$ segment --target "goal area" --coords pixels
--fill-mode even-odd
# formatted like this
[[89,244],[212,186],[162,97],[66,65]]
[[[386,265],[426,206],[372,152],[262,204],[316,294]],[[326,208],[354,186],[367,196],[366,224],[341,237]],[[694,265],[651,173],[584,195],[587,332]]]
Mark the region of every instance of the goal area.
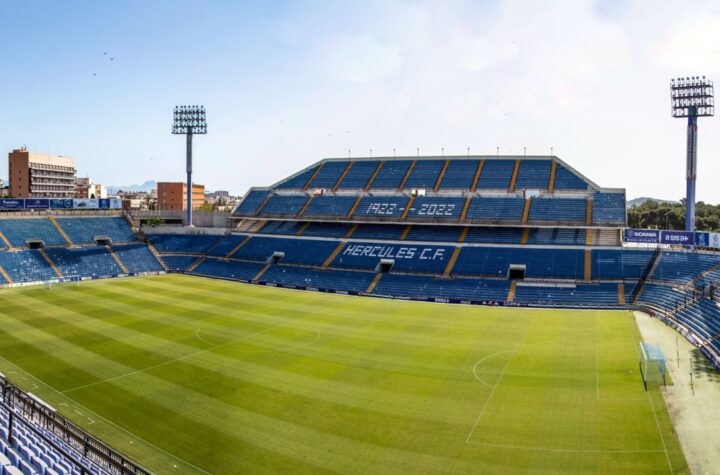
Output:
[[50,279],[42,282],[46,290],[52,290],[56,286],[60,285],[64,285],[79,286],[82,279],[80,275],[74,275],[70,276],[60,277]]
[[640,342],[639,361],[640,372],[646,392],[649,384],[662,384],[666,387],[666,364],[664,355],[661,348],[656,344],[644,342]]

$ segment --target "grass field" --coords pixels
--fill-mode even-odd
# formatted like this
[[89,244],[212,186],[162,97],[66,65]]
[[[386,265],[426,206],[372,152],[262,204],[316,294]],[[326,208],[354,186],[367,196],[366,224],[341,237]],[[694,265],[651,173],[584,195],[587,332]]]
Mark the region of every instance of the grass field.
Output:
[[73,286],[0,290],[0,372],[40,396],[76,422],[158,473],[322,472],[367,473],[583,473],[683,473],[688,469],[659,391],[645,392],[637,371],[638,328],[628,312],[536,310],[414,303],[285,290],[178,275],[104,280]]

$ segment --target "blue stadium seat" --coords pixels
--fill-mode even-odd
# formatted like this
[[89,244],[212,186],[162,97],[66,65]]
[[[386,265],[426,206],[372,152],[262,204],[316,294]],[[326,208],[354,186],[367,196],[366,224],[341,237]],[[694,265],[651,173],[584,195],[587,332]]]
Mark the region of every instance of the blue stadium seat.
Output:
[[471,186],[480,160],[456,159],[451,160],[441,183],[439,190],[469,190]]
[[221,239],[220,241],[209,250],[208,254],[213,256],[224,257],[230,252],[238,245],[247,239],[247,235],[231,234]]
[[597,249],[592,251],[591,257],[592,275],[594,279],[639,279],[646,268],[652,256],[652,251],[640,250],[625,250]]
[[539,189],[543,190],[548,189],[552,160],[521,160],[515,187],[516,190],[525,189]]
[[453,275],[473,275],[497,277],[507,277],[510,264],[526,265],[525,277],[532,278],[582,279],[584,275],[584,254],[582,250],[560,249],[508,248],[484,247],[464,247],[460,253],[453,269]]
[[260,216],[294,216],[298,214],[309,198],[306,194],[300,195],[275,195],[271,196],[262,208],[259,213]]
[[313,174],[319,165],[315,165],[294,175],[285,180],[277,185],[275,188],[280,189],[302,189],[307,182]]
[[410,243],[392,244],[374,243],[354,241],[347,243],[331,264],[331,267],[368,270],[375,270],[382,259],[394,261],[393,271],[402,272],[411,272],[441,274],[444,270],[452,254],[454,248],[450,246],[424,245]]
[[569,286],[557,286],[517,284],[514,302],[535,305],[564,307],[571,306],[596,307],[618,307],[618,293],[617,284],[612,283],[608,284],[581,284]]
[[[10,251],[0,252],[0,265],[9,275],[14,282],[31,282],[48,280],[56,277],[56,275],[42,256],[38,250],[24,250],[20,251]],[[4,283],[5,279],[3,277],[2,282]]]
[[558,163],[556,167],[554,190],[587,190],[589,186],[584,180],[566,168],[562,165]]
[[280,252],[285,254],[281,261],[283,264],[293,263],[291,264],[321,265],[340,244],[336,241],[331,241],[307,239],[296,239],[261,237],[253,237],[232,257],[240,259],[245,259],[264,262],[271,258],[275,252]]
[[371,190],[384,189],[397,189],[400,185],[411,163],[409,160],[386,160],[371,186]]
[[471,227],[466,236],[464,242],[469,243],[478,243],[489,244],[493,243],[502,244],[520,244],[522,236],[523,229],[521,228],[497,227]]
[[303,223],[295,221],[268,221],[261,229],[259,232],[261,234],[271,234],[292,235],[296,235],[298,231],[302,228]]
[[358,196],[342,196],[327,195],[314,197],[304,212],[303,217],[343,217],[347,216],[356,200]]
[[532,198],[528,218],[529,222],[563,222],[570,223],[585,224],[587,204],[586,200],[582,199],[560,198]]
[[556,228],[534,228],[529,231],[527,244],[536,245],[585,245],[586,241],[586,229]]
[[302,236],[307,237],[313,236],[322,237],[344,237],[350,229],[351,225],[347,223],[337,223],[313,222],[303,231]]
[[181,272],[187,270],[189,267],[200,259],[198,256],[178,255],[165,255],[160,256],[168,267],[170,271],[177,271]]
[[210,257],[199,264],[191,273],[195,274],[220,277],[235,280],[251,281],[265,266],[263,263],[255,263],[245,262],[229,259],[218,259]]
[[407,215],[407,219],[412,220],[456,221],[460,218],[466,198],[458,197],[434,197],[420,196],[414,200]]
[[339,185],[338,190],[357,189],[364,189],[370,179],[377,168],[380,162],[375,160],[358,160],[352,162],[353,164],[351,169]]
[[347,167],[349,162],[345,161],[335,162],[328,161],[330,162],[325,162],[322,168],[309,184],[309,188],[317,188],[332,189],[335,184]]
[[214,235],[176,234],[149,234],[148,239],[159,253],[206,253],[222,239],[222,236]]
[[105,247],[97,246],[88,246],[90,247],[70,248],[51,248],[45,249],[48,255],[65,277],[74,276],[83,276],[106,277],[124,273]]
[[67,243],[63,237],[48,218],[41,218],[9,219],[0,219],[0,230],[7,238],[14,247],[24,247],[28,239],[42,239],[46,245],[66,245]]
[[427,276],[418,276],[383,274],[372,294],[400,297],[406,297],[423,299],[432,298],[479,302],[486,301],[501,302],[506,300],[510,285],[508,281],[498,280],[466,279],[457,279],[438,278]]
[[69,237],[73,243],[93,243],[96,236],[105,235],[110,237],[113,242],[128,242],[137,241],[137,237],[132,230],[126,220],[122,217],[56,217],[56,220],[64,231]]
[[497,189],[508,190],[515,165],[515,160],[506,160],[490,159],[485,161],[477,186],[477,190],[486,189]]
[[466,219],[471,220],[497,222],[521,221],[525,202],[524,198],[518,198],[514,197],[506,198],[500,197],[496,198],[484,197],[474,197],[471,202],[467,212]]
[[236,208],[233,215],[240,216],[256,215],[255,214],[258,208],[270,193],[270,190],[252,190],[245,196],[243,200]]
[[360,224],[354,232],[352,237],[358,239],[396,240],[399,240],[406,226],[402,225],[389,224],[385,225],[379,224]]
[[445,163],[445,160],[418,160],[410,174],[404,186],[405,189],[410,189],[414,188],[431,190],[434,189],[435,184]]
[[456,242],[458,241],[463,230],[463,228],[458,226],[433,226],[413,225],[405,238],[405,241],[417,241],[440,242]]
[[593,203],[592,222],[595,224],[618,224],[623,225],[626,221],[626,205],[624,193],[595,193],[593,196]]
[[163,271],[162,267],[156,258],[145,244],[129,244],[125,245],[113,246],[113,251],[123,263],[130,273],[157,272]]
[[362,199],[355,211],[352,217],[357,218],[367,217],[370,218],[397,218],[401,217],[410,198],[402,196],[367,196]]
[[659,257],[659,261],[653,273],[649,278],[652,280],[668,281],[682,283],[691,281],[702,273],[720,264],[720,256],[713,254],[682,252],[663,252]]
[[279,265],[273,265],[262,275],[261,280],[265,282],[295,286],[300,287],[307,287],[319,289],[329,289],[350,292],[364,292],[375,277],[374,273],[369,272],[334,270],[323,270],[303,268]]

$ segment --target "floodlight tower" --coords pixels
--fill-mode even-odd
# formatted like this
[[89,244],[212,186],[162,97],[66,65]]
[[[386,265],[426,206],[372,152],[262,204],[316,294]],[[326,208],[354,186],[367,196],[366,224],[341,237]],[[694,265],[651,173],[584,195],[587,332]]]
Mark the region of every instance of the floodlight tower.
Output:
[[672,116],[676,118],[688,117],[687,136],[687,154],[686,177],[687,181],[686,198],[686,231],[695,231],[695,189],[697,169],[697,117],[714,116],[714,91],[713,82],[705,78],[705,76],[699,77],[695,76],[675,79],[671,80],[671,100]]
[[172,134],[186,135],[186,157],[187,189],[186,191],[187,201],[186,217],[185,226],[192,226],[192,137],[196,134],[207,134],[206,113],[204,106],[176,106],[174,110],[174,117],[172,129]]

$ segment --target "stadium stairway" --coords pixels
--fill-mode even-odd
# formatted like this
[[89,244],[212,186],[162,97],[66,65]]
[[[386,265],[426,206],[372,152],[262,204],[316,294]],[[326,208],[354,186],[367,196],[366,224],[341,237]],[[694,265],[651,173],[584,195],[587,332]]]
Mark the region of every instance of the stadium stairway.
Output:
[[167,265],[160,254],[156,249],[152,243],[148,240],[146,243],[148,247],[152,254],[156,257],[158,261],[165,271],[169,270]]
[[1,230],[0,232],[0,238],[7,248],[11,248],[13,247],[12,244]]
[[60,225],[57,221],[54,216],[50,215],[49,218],[54,227],[56,228],[60,235],[64,238],[68,245],[73,245],[74,243],[73,242],[65,231]]
[[42,257],[52,269],[56,275],[57,277],[62,278],[64,277],[61,271],[53,261],[44,249],[38,249],[39,253]]
[[119,257],[114,251],[110,245],[106,245],[105,247],[106,249],[113,259],[125,274],[129,274],[129,272],[127,268],[120,258]]

